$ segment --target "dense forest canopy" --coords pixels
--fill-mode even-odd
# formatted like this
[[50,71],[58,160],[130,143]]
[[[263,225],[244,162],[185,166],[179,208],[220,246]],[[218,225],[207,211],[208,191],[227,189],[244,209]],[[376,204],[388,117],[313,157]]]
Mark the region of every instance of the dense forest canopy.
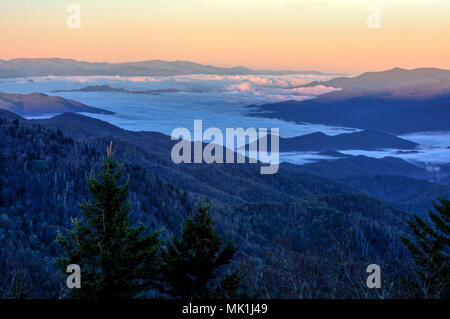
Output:
[[[173,235],[180,235],[180,228],[186,218],[194,213],[200,201],[205,200],[212,204],[210,213],[220,236],[234,239],[237,249],[231,263],[242,273],[242,285],[253,297],[326,298],[405,297],[407,293],[402,287],[400,278],[410,270],[411,258],[399,235],[409,236],[410,231],[406,222],[407,214],[355,188],[333,180],[315,176],[283,167],[275,176],[261,176],[257,167],[246,165],[177,166],[165,159],[168,150],[161,135],[147,136],[132,141],[124,130],[112,131],[110,136],[96,136],[86,129],[86,134],[74,134],[75,138],[69,137],[70,128],[63,132],[57,122],[49,123],[24,120],[9,113],[4,113],[0,122],[0,279],[3,295],[7,296],[6,289],[16,282],[19,277],[23,285],[30,288],[28,296],[36,298],[57,298],[66,295],[66,290],[59,277],[55,259],[62,254],[55,235],[71,227],[71,218],[81,218],[79,203],[90,198],[85,178],[92,172],[99,172],[103,153],[112,140],[116,156],[124,162],[124,178],[129,177],[130,218],[133,223],[145,225],[148,231],[159,228],[164,229],[161,239],[169,239]],[[376,291],[366,288],[366,267],[370,264],[379,264],[384,270],[382,290]],[[80,118],[89,126],[89,121],[74,115],[74,125],[81,125]]]

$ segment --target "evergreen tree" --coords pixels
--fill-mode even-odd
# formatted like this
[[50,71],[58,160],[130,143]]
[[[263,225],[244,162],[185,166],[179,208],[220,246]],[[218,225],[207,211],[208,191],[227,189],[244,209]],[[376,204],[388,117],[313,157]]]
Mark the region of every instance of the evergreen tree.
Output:
[[189,299],[212,298],[234,298],[239,297],[238,291],[241,279],[239,272],[224,269],[231,261],[236,249],[234,245],[230,240],[226,242],[219,237],[214,227],[214,223],[209,214],[210,206],[203,206],[201,205],[193,218],[187,218],[182,229],[182,233],[180,238],[173,236],[171,241],[167,245],[167,249],[163,254],[165,261],[165,266],[164,277],[169,286],[167,291],[172,297]]
[[103,159],[102,172],[97,176],[90,175],[87,179],[88,188],[93,198],[80,204],[84,220],[73,219],[73,229],[68,232],[68,237],[58,234],[57,239],[64,252],[64,256],[58,259],[58,264],[65,275],[66,267],[70,264],[78,264],[81,269],[81,288],[72,288],[69,297],[98,299],[111,298],[131,298],[138,297],[150,287],[159,272],[160,260],[160,247],[159,230],[147,235],[143,234],[145,227],[141,226],[135,227],[131,226],[129,215],[130,203],[128,199],[128,192],[129,180],[123,185],[119,185],[123,170],[123,166],[113,160],[113,154],[110,146],[107,150],[107,158]]
[[407,278],[406,283],[407,289],[411,291],[413,297],[418,298],[450,298],[449,244],[450,240],[450,201],[441,197],[440,201],[441,205],[433,204],[436,212],[429,210],[428,215],[435,226],[428,224],[416,215],[413,216],[413,220],[408,222],[412,230],[415,237],[415,243],[408,239],[402,236],[402,240],[412,255],[415,262],[415,278]]

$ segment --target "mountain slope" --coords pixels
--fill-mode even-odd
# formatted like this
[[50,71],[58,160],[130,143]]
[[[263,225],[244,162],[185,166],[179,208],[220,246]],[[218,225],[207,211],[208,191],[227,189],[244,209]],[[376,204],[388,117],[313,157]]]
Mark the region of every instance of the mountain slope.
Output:
[[330,161],[322,161],[298,166],[286,163],[282,164],[288,168],[297,171],[335,179],[341,179],[364,175],[370,176],[379,175],[390,175],[394,176],[399,175],[423,179],[430,178],[432,175],[423,168],[418,167],[401,159],[393,157],[387,157],[378,159],[361,155],[357,156],[352,156]]
[[253,105],[250,114],[256,116],[282,119],[299,123],[317,123],[331,125],[336,125],[374,130],[395,134],[426,131],[450,130],[450,107],[450,71],[431,68],[408,70],[396,68],[392,70],[380,72],[369,72],[353,78],[337,78],[324,82],[312,82],[305,86],[311,86],[322,85],[343,88],[341,90],[319,95],[317,98],[303,101],[288,101],[279,103],[256,106]]
[[341,179],[345,184],[353,186],[369,194],[386,202],[403,211],[420,215],[425,216],[427,211],[432,205],[432,201],[437,202],[440,197],[450,198],[450,186],[437,184],[424,180],[420,180],[402,176],[385,176],[381,175],[371,176],[363,176],[352,177]]
[[34,116],[51,114],[69,112],[82,112],[104,114],[113,114],[113,113],[102,109],[91,107],[81,103],[55,96],[49,96],[41,93],[21,94],[8,94],[0,92],[0,109],[7,110],[23,116]]
[[[270,200],[290,201],[300,197],[325,192],[351,191],[352,190],[337,182],[307,174],[301,174],[293,175],[289,172],[279,172],[273,175],[260,175],[260,164],[174,164],[171,159],[170,154],[172,147],[176,142],[171,140],[169,136],[154,132],[136,132],[124,130],[103,121],[77,114],[67,113],[49,119],[35,120],[19,120],[22,126],[33,126],[40,125],[54,132],[59,132],[81,142],[88,142],[92,147],[102,149],[108,144],[110,140],[116,141],[116,150],[124,159],[144,167],[150,172],[156,174],[168,182],[174,183],[185,189],[199,194],[203,194],[220,201],[227,202],[236,202]],[[0,118],[3,113],[12,114],[5,111],[0,111]],[[231,189],[230,185],[235,185]]]
[[[330,161],[322,161],[298,166],[283,162],[282,167],[298,172],[307,173],[334,179],[358,191],[369,194],[405,212],[418,214],[426,217],[427,209],[431,207],[431,203],[438,200],[440,196],[450,197],[450,187],[447,183],[446,178],[450,177],[445,175],[443,169],[438,173],[429,172],[423,168],[418,167],[398,158],[388,157],[378,159],[361,156],[351,156]],[[338,157],[340,153],[331,155]]]
[[301,87],[312,87],[318,85],[322,85],[350,90],[367,90],[388,89],[392,89],[410,86],[425,83],[435,83],[443,80],[450,79],[450,70],[446,70],[434,68],[419,68],[410,70],[399,68],[394,68],[394,69],[378,72],[367,72],[355,77],[341,77],[321,82],[316,81],[305,84]]
[[[112,139],[116,158],[122,159],[130,179],[131,216],[133,221],[142,223],[151,228],[164,227],[165,238],[177,232],[184,218],[189,216],[201,197],[213,204],[212,215],[221,234],[234,239],[239,248],[235,263],[242,269],[251,269],[245,280],[245,286],[259,298],[269,292],[272,297],[293,297],[297,295],[295,289],[287,287],[284,279],[289,274],[279,262],[285,262],[282,255],[310,262],[308,267],[301,267],[302,277],[311,279],[304,282],[321,282],[320,287],[305,288],[305,294],[323,298],[350,297],[359,295],[346,280],[337,285],[328,280],[330,275],[345,271],[356,279],[368,263],[382,263],[387,270],[384,280],[395,283],[409,261],[404,248],[395,244],[399,234],[406,234],[405,214],[370,196],[352,193],[351,188],[331,180],[283,169],[274,176],[261,176],[257,165],[176,165],[170,162],[170,139],[150,132],[144,136],[112,127],[106,123],[74,114],[64,114],[54,120],[32,121],[12,116],[10,112],[0,110],[0,177],[2,187],[0,195],[0,282],[10,282],[10,269],[23,269],[33,288],[34,297],[58,297],[62,293],[54,262],[60,251],[55,241],[56,232],[69,227],[71,218],[81,216],[78,203],[89,198],[85,178],[90,171],[98,171],[101,157]],[[333,256],[347,244],[345,265],[354,265],[354,269],[345,267]],[[66,134],[82,128],[84,132],[74,139],[62,132],[65,127]],[[99,129],[103,126],[109,130],[102,136]],[[67,128],[72,123],[77,123],[75,129]]]
[[446,120],[450,117],[450,80],[436,92],[428,93],[426,88],[419,92],[416,87],[410,88],[411,92],[417,92],[404,95],[405,88],[398,93],[394,90],[384,90],[356,92],[351,90],[327,93],[319,96],[315,99],[302,101],[288,101],[279,103],[256,106],[252,106],[251,115],[261,117],[276,118],[299,123],[317,123],[331,125],[337,125],[385,132],[395,134],[425,131],[450,131],[450,121]]

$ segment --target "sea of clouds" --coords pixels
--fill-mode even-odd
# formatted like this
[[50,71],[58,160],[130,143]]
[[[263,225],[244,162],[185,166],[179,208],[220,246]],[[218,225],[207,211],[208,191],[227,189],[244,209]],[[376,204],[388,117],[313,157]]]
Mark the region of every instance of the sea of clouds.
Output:
[[[86,114],[85,115],[101,119],[128,130],[138,130],[155,131],[170,135],[175,128],[184,127],[192,131],[194,120],[203,120],[203,128],[216,127],[224,131],[228,128],[280,128],[280,137],[292,137],[320,131],[329,135],[334,135],[357,130],[351,128],[335,127],[318,124],[300,124],[274,119],[253,117],[249,115],[255,105],[293,100],[313,99],[318,95],[336,90],[337,88],[322,86],[303,88],[299,86],[312,81],[324,81],[334,77],[327,75],[299,74],[279,76],[264,76],[188,75],[164,77],[138,76],[127,77],[123,76],[56,76],[4,79],[0,80],[0,91],[7,93],[20,93],[24,94],[36,92],[60,96],[114,112],[114,115]],[[450,132],[429,133],[425,132],[406,135],[402,137],[421,144],[420,150],[413,153],[403,153],[396,150],[383,150],[370,152],[358,150],[345,151],[348,155],[364,155],[372,157],[396,156],[412,162],[428,162],[441,164],[450,162]],[[121,88],[132,91],[177,89],[177,93],[163,93],[155,95],[108,92],[52,92],[56,90],[72,90],[96,85],[107,85],[113,88]],[[280,160],[300,164],[308,163],[320,160],[332,160],[336,158],[309,152],[280,154]]]
[[[289,100],[305,100],[336,89],[323,86],[308,88],[297,87],[313,80],[327,80],[332,76],[301,74],[285,76],[232,76],[210,75],[189,75],[165,77],[139,76],[135,77],[113,76],[56,76],[8,79],[0,83],[0,91],[8,93],[29,93],[36,92],[60,96],[114,112],[114,115],[84,114],[101,119],[128,130],[139,130],[158,131],[169,135],[177,127],[193,128],[193,121],[197,119],[203,120],[204,127],[216,127],[221,129],[241,127],[245,128],[252,127],[280,128],[280,136],[289,137],[320,131],[333,135],[348,131],[344,128],[321,125],[303,125],[272,119],[257,118],[248,115],[252,109],[249,105],[279,102]],[[113,88],[121,88],[132,91],[177,89],[177,93],[162,93],[157,95],[108,92],[62,92],[54,93],[55,90],[72,90],[96,85],[107,85]]]

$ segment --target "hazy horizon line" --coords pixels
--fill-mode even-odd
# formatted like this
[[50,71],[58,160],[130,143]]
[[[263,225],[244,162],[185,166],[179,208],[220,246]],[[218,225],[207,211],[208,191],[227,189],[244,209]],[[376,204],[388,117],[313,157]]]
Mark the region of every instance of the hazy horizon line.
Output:
[[398,66],[394,66],[389,68],[377,69],[370,69],[358,72],[330,72],[318,69],[311,69],[306,67],[302,68],[285,68],[263,67],[254,67],[242,65],[216,64],[185,59],[175,59],[175,60],[160,58],[153,58],[141,60],[110,61],[104,60],[98,60],[78,59],[71,57],[60,57],[54,56],[52,57],[18,57],[6,59],[0,57],[0,61],[6,62],[16,60],[49,60],[53,59],[58,60],[71,60],[76,62],[95,63],[120,64],[134,63],[145,62],[158,61],[170,63],[182,62],[187,63],[192,63],[200,65],[221,68],[227,69],[236,68],[243,68],[255,71],[289,72],[319,72],[328,75],[345,75],[349,76],[358,75],[368,72],[379,72],[397,69],[397,68],[406,70],[425,69],[433,69],[450,70],[436,66],[418,66],[413,68],[409,68]]

